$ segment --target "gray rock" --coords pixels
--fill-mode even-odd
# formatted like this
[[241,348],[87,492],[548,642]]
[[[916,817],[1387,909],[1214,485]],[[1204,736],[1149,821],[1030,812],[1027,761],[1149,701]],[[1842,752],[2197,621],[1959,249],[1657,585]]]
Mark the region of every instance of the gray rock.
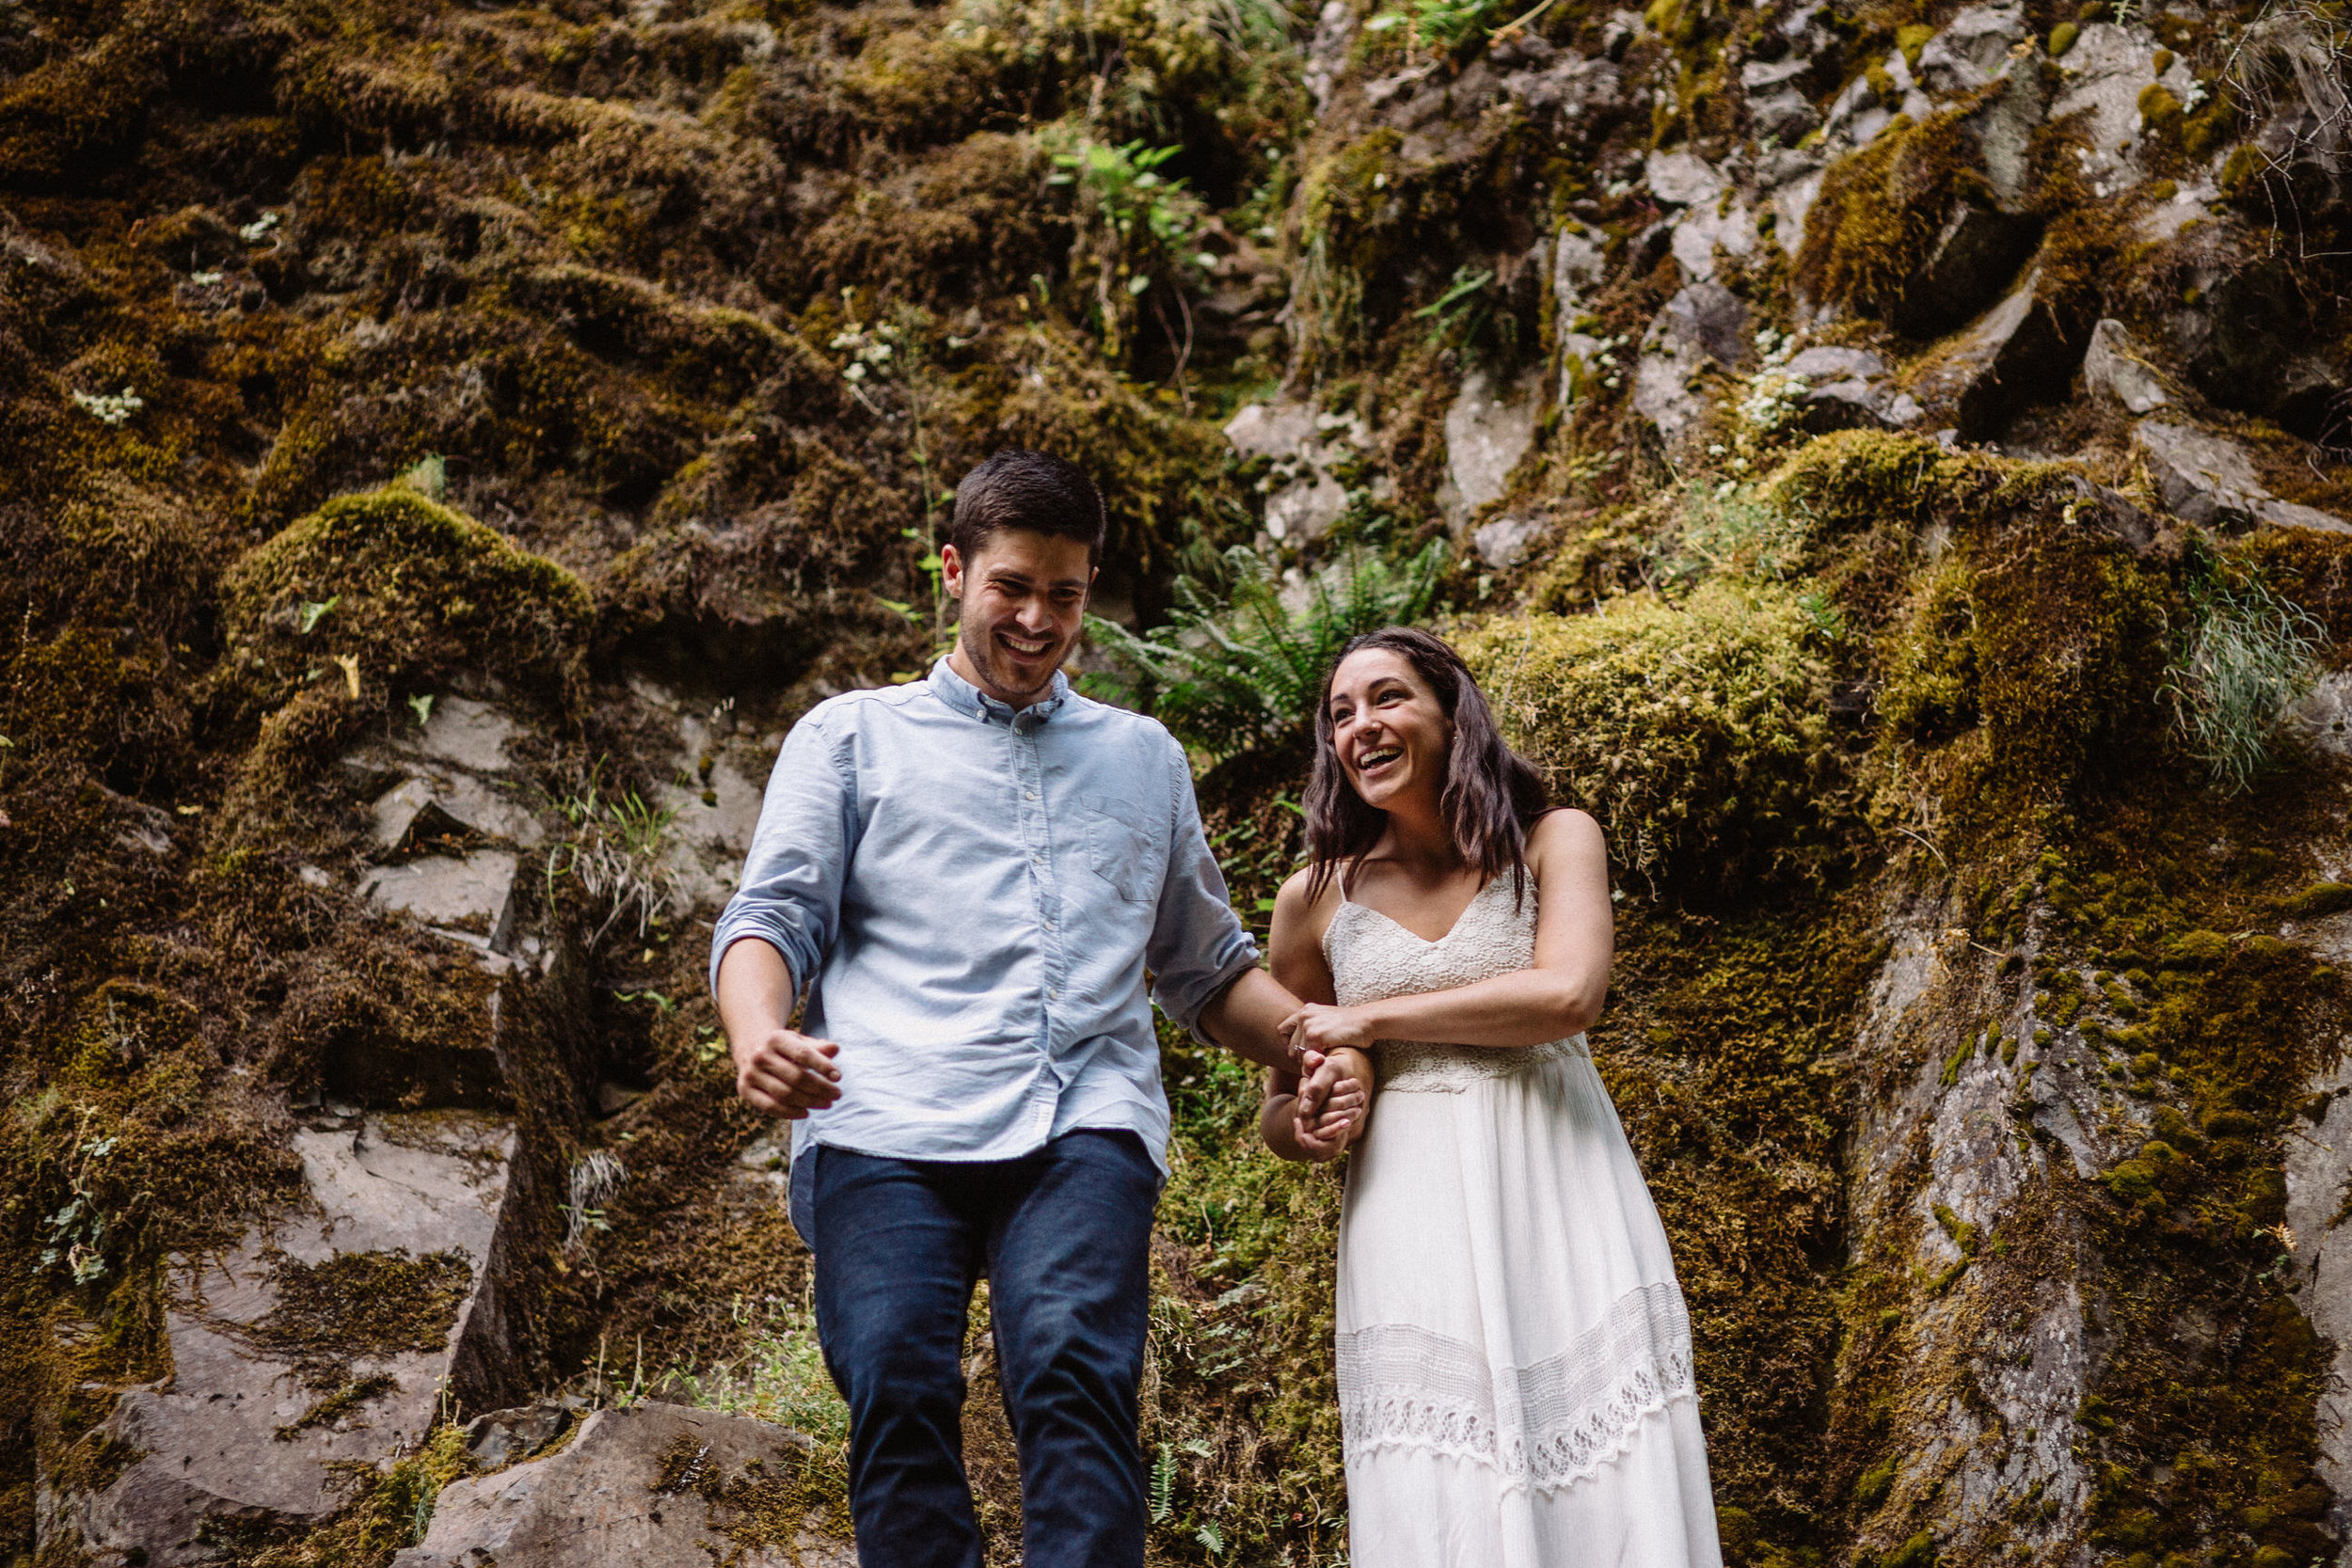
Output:
[[1932,338],[1969,320],[2003,295],[2040,237],[2038,221],[1964,198],[1954,202],[1921,264],[1904,282],[1889,314],[1896,329],[1915,338]]
[[2250,455],[2239,443],[2220,435],[2170,421],[2146,418],[2134,426],[2134,441],[2156,483],[2165,505],[2182,518],[2212,528],[2254,522],[2334,532],[2352,532],[2352,524],[2320,510],[2279,499],[2262,483]]
[[485,782],[465,772],[448,771],[408,777],[371,804],[372,834],[380,851],[395,852],[444,834],[475,834],[533,847],[544,842],[545,831],[534,815]]
[[2195,79],[2187,59],[2175,59],[2160,77],[2153,69],[2159,43],[2145,31],[2110,23],[2084,24],[2075,43],[2058,63],[2062,84],[2048,112],[2052,123],[2072,120],[2086,145],[2078,155],[2082,170],[2090,178],[2093,196],[2104,198],[2137,185],[2141,179],[2139,94],[2153,81],[2186,102]]
[[[2343,1196],[2352,1178],[2352,1054],[2317,1071],[2299,1085],[2307,1102],[2325,1104],[2314,1125],[2298,1121],[2282,1146],[2286,1227],[2294,1238],[2286,1279],[2294,1299],[2323,1340],[2331,1346],[2332,1375],[2320,1383],[2316,1426],[2320,1450],[2314,1468],[2334,1496],[2326,1522],[2339,1533],[2352,1524],[2352,1235],[2339,1219]],[[2285,716],[2321,750],[2352,758],[2352,675],[2337,671]],[[2304,945],[2320,960],[2339,966],[2352,962],[2352,912],[2289,926],[2279,933]]]
[[761,1509],[791,1497],[793,1477],[814,1459],[807,1437],[755,1419],[665,1404],[592,1414],[571,1443],[553,1455],[452,1484],[437,1499],[427,1535],[393,1559],[395,1568],[582,1568],[622,1563],[630,1568],[704,1568],[720,1560],[746,1568],[854,1568],[856,1557],[841,1523],[825,1509],[807,1515],[787,1541],[763,1537]]
[[2003,90],[1969,116],[1965,123],[1974,136],[1982,166],[1995,204],[2008,213],[2023,212],[2029,205],[2032,186],[2032,137],[2043,123],[2047,97],[2039,70],[2010,71]]
[[512,852],[485,849],[461,856],[429,856],[400,864],[370,868],[361,878],[358,891],[380,909],[408,914],[445,934],[465,936],[495,954],[509,952],[515,932],[515,890],[518,863]]
[[1354,38],[1357,23],[1354,9],[1343,0],[1327,0],[1319,12],[1316,26],[1308,49],[1302,76],[1319,113],[1327,106],[1335,84],[1344,71],[1348,46]]
[[1892,89],[1891,101],[1882,102],[1869,85],[1867,71],[1856,75],[1832,103],[1823,122],[1824,145],[1837,150],[1867,146],[1892,123],[1898,113],[1916,121],[1931,111],[1931,104],[1914,79],[1909,63],[1899,50],[1886,55],[1881,65]]
[[1676,452],[1697,432],[1706,409],[1693,383],[1709,367],[1727,370],[1737,365],[1748,347],[1748,310],[1743,301],[1717,283],[1698,281],[1677,293],[1651,322],[1644,336],[1632,400],[1634,409],[1654,426],[1670,452]]
[[1646,159],[1645,177],[1651,192],[1661,203],[1678,206],[1698,206],[1713,203],[1727,184],[1723,176],[1703,159],[1689,151],[1653,152]]
[[1813,61],[1793,54],[1777,61],[1752,61],[1741,68],[1740,82],[1748,105],[1751,125],[1756,136],[1792,145],[1820,121],[1804,91],[1804,82],[1813,70]]
[[[1571,120],[1614,103],[1622,96],[1618,70],[1606,59],[1589,59],[1572,53],[1564,53],[1540,69],[1514,71],[1498,83],[1501,92],[1536,115],[1557,121]],[[1544,42],[1533,35],[1518,35],[1523,46]]]
[[1438,497],[1457,540],[1473,513],[1504,494],[1510,475],[1532,446],[1541,401],[1541,380],[1533,372],[1507,385],[1497,387],[1483,369],[1470,372],[1443,421],[1447,447],[1447,481]]
[[[2078,1537],[2090,1488],[2076,1413],[2089,1387],[2093,1338],[2074,1282],[2006,1270],[1981,1254],[1968,1261],[1952,1230],[1963,1225],[1990,1235],[2054,1185],[2053,1150],[2014,1132],[2021,1104],[2051,1128],[2070,1174],[2105,1165],[2081,1123],[2121,1142],[2129,1132],[2074,1114],[2074,1098],[2095,1113],[2096,1096],[2065,1037],[2035,1044],[2031,976],[1999,980],[1943,897],[1923,890],[1889,899],[1887,955],[1867,994],[1854,1037],[1856,1057],[1876,1067],[1851,1133],[1851,1225],[1860,1233],[1885,1237],[1918,1283],[1904,1305],[1909,1322],[1880,1340],[1873,1355],[1893,1358],[1907,1405],[1937,1411],[1937,1439],[1902,1452],[1885,1498],[1859,1520],[1859,1544],[1874,1556],[1889,1555],[1920,1528],[1932,1527],[1941,1549],[1992,1554],[2024,1543],[2043,1553]],[[1966,1314],[1998,1310],[2004,1319],[2000,1354],[1947,1354],[1943,1324]],[[2014,1053],[1989,1049],[1954,1051],[1991,1023],[2020,1045]]]
[[[162,1383],[128,1389],[86,1442],[139,1456],[98,1493],[54,1495],[43,1518],[45,1539],[77,1537],[98,1568],[175,1568],[215,1560],[215,1547],[197,1539],[207,1520],[314,1521],[342,1504],[338,1465],[373,1465],[421,1437],[433,1421],[444,1384],[464,1399],[496,1398],[514,1378],[496,1279],[507,1242],[501,1226],[515,1134],[505,1123],[458,1113],[368,1117],[357,1131],[296,1134],[308,1194],[304,1208],[271,1217],[225,1257],[172,1259],[165,1322],[172,1370]],[[414,1308],[392,1336],[352,1325],[349,1292],[366,1290],[374,1323],[389,1292]]]
[[673,729],[675,736],[661,782],[653,786],[653,805],[673,815],[662,846],[662,864],[670,875],[674,895],[686,909],[716,911],[732,895],[765,799],[758,773],[782,745],[782,734],[738,734],[727,704],[713,708],[643,676],[631,676],[630,690]]
[[[2346,758],[2352,758],[2352,672],[2337,671],[2322,675],[2312,691],[2290,706],[2281,718],[2288,727],[2305,736],[2320,750]],[[2352,1443],[2347,1443],[2343,1455],[2347,1474],[2352,1476]],[[2338,1338],[2337,1342],[2352,1354],[2352,1339]],[[2343,1298],[2348,1307],[2352,1307],[2352,1294]]]
[[1976,89],[2007,73],[2012,62],[2011,49],[2026,38],[2027,26],[2020,6],[1984,5],[1964,8],[1921,48],[1916,73],[1921,86],[1931,93],[1948,94]]
[[1963,334],[1917,380],[1912,389],[1925,411],[1950,416],[1959,439],[1979,441],[1994,435],[2021,408],[2032,403],[2056,401],[2066,396],[2080,352],[2040,293],[2040,274],[2037,268],[1997,307]]
[[2095,324],[2082,367],[2087,385],[2094,397],[2108,398],[2135,415],[2144,415],[2169,402],[2153,370],[2138,356],[2121,322],[2105,318]]
[[1600,245],[1588,233],[1562,230],[1555,238],[1553,255],[1553,290],[1561,314],[1570,320],[1583,311],[1587,293],[1598,286],[1605,275],[1605,254]]
[[1545,525],[1539,517],[1507,515],[1479,527],[1472,532],[1472,542],[1482,561],[1496,570],[1507,570],[1518,562],[1531,544],[1540,537]]
[[1718,201],[1691,208],[1675,225],[1670,247],[1688,276],[1696,280],[1711,279],[1716,273],[1715,253],[1718,246],[1737,258],[1752,254],[1757,240],[1756,222],[1743,198],[1735,198],[1727,206]]
[[477,1464],[494,1469],[527,1457],[550,1442],[566,1427],[574,1412],[564,1402],[545,1402],[485,1413],[473,1418],[465,1429],[465,1446]]
[[502,711],[487,704],[461,696],[442,695],[435,701],[428,720],[419,728],[403,727],[394,736],[394,745],[404,752],[480,772],[501,772],[512,766],[507,748],[517,730],[516,722]]
[[1880,356],[1866,350],[1819,345],[1797,354],[1781,368],[1783,373],[1804,379],[1807,388],[1802,398],[1804,428],[1818,433],[1845,428],[1900,428],[1917,421],[1922,411],[1911,395],[1894,390],[1885,381],[1886,366]]
[[1346,509],[1346,492],[1331,469],[1369,441],[1369,433],[1359,416],[1325,414],[1311,404],[1279,397],[1272,402],[1246,405],[1223,428],[1229,441],[1244,457],[1272,459],[1275,467],[1269,477],[1265,515],[1268,532],[1278,540],[1305,543],[1320,536]]
[[2289,430],[2313,440],[2328,434],[2352,392],[2352,370],[2312,346],[2312,318],[2303,285],[2284,256],[2264,253],[2259,241],[2236,222],[2214,221],[2190,227],[2175,240],[2164,264],[2182,278],[2181,302],[2170,313],[2173,343],[2190,381],[2218,406],[2268,417]]

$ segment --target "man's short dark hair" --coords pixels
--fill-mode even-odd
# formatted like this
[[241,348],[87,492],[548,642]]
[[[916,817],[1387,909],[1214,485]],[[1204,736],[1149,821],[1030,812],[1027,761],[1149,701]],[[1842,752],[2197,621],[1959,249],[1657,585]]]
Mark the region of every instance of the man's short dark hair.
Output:
[[1052,454],[1021,449],[1002,449],[993,454],[961,480],[955,494],[949,538],[967,565],[989,538],[1005,529],[1020,529],[1086,543],[1090,564],[1100,557],[1105,536],[1106,514],[1099,492],[1085,472],[1070,462]]

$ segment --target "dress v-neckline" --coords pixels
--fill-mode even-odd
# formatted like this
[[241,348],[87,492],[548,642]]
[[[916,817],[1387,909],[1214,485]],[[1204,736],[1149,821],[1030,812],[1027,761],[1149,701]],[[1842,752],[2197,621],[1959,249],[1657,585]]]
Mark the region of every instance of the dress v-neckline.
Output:
[[1436,939],[1426,938],[1383,911],[1356,900],[1348,893],[1343,877],[1341,885],[1343,903],[1363,910],[1427,947],[1442,946],[1460,928],[1474,908],[1502,879],[1502,874],[1499,873],[1478,890],[1456,915],[1442,936]]

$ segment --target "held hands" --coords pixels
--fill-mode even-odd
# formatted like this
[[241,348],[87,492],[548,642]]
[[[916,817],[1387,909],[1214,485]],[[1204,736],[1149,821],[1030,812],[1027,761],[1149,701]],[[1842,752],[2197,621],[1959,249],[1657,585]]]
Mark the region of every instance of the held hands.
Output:
[[1370,1103],[1364,1085],[1344,1059],[1310,1051],[1298,1054],[1300,1082],[1294,1100],[1293,1135],[1302,1156],[1311,1162],[1328,1161],[1341,1153],[1360,1128]]
[[839,1097],[839,1070],[833,1059],[838,1053],[838,1045],[786,1029],[776,1029],[760,1037],[730,1047],[738,1070],[738,1095],[755,1109],[789,1121],[803,1119],[812,1111],[830,1107]]

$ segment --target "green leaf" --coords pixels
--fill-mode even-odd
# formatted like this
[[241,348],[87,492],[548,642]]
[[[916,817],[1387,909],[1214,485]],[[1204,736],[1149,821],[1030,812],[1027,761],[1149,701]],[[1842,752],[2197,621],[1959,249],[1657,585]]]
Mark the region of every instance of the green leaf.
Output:
[[436,699],[433,693],[411,695],[407,700],[407,705],[415,715],[420,727],[429,724],[432,709]]
[[300,634],[307,635],[312,631],[320,621],[339,605],[341,594],[337,594],[325,601],[304,601],[299,607],[297,630]]

